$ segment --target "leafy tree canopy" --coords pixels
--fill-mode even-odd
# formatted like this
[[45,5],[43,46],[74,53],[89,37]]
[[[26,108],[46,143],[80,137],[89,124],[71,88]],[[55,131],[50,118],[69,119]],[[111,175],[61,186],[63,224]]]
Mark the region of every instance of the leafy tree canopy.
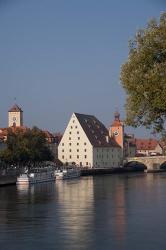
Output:
[[164,131],[164,125],[166,118],[166,12],[161,14],[159,22],[155,19],[150,21],[145,29],[139,30],[136,34],[134,39],[129,42],[129,53],[128,60],[122,65],[121,72],[121,79],[122,85],[125,90],[127,95],[126,108],[126,124],[132,126],[136,127],[142,125],[148,128],[153,128],[155,131],[160,132]]
[[53,159],[51,152],[47,144],[46,140],[45,135],[41,130],[36,127],[33,127],[35,128],[24,130],[26,131],[22,131],[18,129],[14,132],[13,131],[9,129],[7,139],[7,148],[3,150],[0,154],[0,156],[1,160],[7,163],[14,164],[25,164],[39,162],[44,161],[48,161]]

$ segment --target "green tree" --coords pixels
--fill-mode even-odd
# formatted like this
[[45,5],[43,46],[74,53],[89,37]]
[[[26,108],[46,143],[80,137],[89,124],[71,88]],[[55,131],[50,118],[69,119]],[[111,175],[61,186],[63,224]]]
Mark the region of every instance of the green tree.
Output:
[[45,135],[41,130],[36,127],[33,127],[35,128],[24,130],[26,131],[22,131],[19,129],[15,129],[17,130],[13,132],[13,131],[9,129],[7,139],[7,148],[3,150],[0,154],[0,156],[1,160],[9,164],[26,165],[28,164],[33,165],[37,163],[37,162],[48,161],[53,159],[53,157],[49,148],[46,140]]
[[145,29],[139,30],[136,34],[134,39],[129,42],[129,53],[128,60],[122,65],[120,78],[127,95],[126,108],[126,124],[132,126],[136,127],[142,125],[148,128],[153,128],[155,131],[160,132],[164,131],[164,125],[166,118],[166,13],[162,13],[159,22],[155,19],[150,21]]

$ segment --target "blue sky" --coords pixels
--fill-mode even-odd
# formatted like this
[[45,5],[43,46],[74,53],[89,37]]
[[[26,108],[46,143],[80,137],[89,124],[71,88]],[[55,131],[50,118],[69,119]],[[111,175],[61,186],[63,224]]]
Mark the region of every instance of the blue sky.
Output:
[[[21,106],[24,111],[24,125],[31,127],[34,125],[53,132],[58,131],[63,132],[66,126],[72,112],[76,112],[95,115],[99,119],[107,126],[111,125],[116,108],[120,111],[122,119],[125,118],[124,103],[125,105],[125,94],[120,84],[119,77],[121,64],[127,59],[128,53],[128,40],[133,37],[137,30],[145,27],[149,19],[153,17],[159,18],[161,12],[166,10],[166,0],[141,0],[137,1],[131,0],[122,1],[118,0],[29,0],[0,0],[0,127],[7,127],[7,111],[15,103],[14,98],[17,98],[16,103]],[[150,135],[149,132],[142,128],[137,130],[127,129],[141,137]]]

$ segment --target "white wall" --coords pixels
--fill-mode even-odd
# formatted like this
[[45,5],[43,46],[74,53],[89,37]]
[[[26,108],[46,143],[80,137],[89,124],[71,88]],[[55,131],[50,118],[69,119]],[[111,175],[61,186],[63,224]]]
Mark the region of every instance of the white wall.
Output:
[[74,113],[69,122],[64,134],[58,147],[58,159],[64,163],[69,162],[75,162],[79,166],[82,162],[82,166],[92,167],[93,161],[93,148],[90,142],[76,117]]
[[9,127],[13,126],[13,122],[14,124],[15,122],[16,126],[22,126],[23,124],[23,113],[21,112],[9,112],[8,115],[8,125]]

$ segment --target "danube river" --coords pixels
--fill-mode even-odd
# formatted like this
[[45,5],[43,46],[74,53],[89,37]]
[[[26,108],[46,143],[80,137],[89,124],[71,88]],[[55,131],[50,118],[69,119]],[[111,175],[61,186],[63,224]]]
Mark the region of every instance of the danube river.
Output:
[[66,250],[64,249],[79,250],[83,249],[92,250],[103,250],[107,249],[118,250],[166,250],[166,174],[149,174],[139,173],[127,175],[110,175],[91,177],[83,177],[79,180],[59,181],[53,183],[37,184],[30,187],[17,186],[1,187],[0,190],[0,249],[5,250]]

